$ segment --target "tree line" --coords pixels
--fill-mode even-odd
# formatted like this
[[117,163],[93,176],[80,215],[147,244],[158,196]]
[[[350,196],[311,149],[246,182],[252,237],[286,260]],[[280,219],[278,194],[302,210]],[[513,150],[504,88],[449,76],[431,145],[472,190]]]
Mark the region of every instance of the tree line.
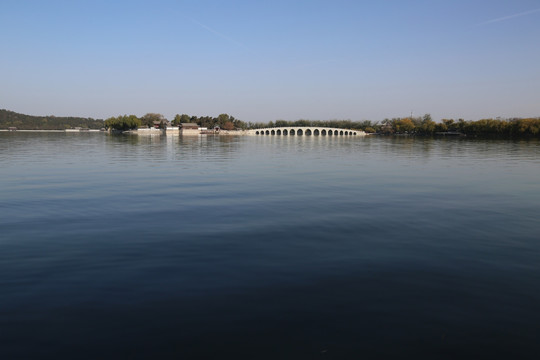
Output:
[[465,121],[464,119],[442,119],[441,122],[435,122],[429,113],[421,117],[409,117],[386,119],[380,122],[375,122],[368,120],[359,121],[343,120],[330,120],[324,121],[302,120],[291,121],[279,120],[255,124],[255,128],[290,127],[290,126],[303,127],[328,127],[358,130],[362,130],[369,133],[376,133],[385,135],[404,134],[429,136],[438,134],[457,133],[465,135],[478,136],[500,136],[504,137],[521,136],[540,136],[540,117],[533,118],[487,119]]
[[504,119],[498,118],[494,119],[490,118],[486,119],[465,121],[464,119],[443,119],[439,122],[432,121],[431,115],[427,114],[422,117],[410,117],[386,119],[376,126],[377,132],[384,134],[398,134],[429,135],[455,133],[472,136],[507,137],[521,136],[536,137],[540,137],[540,117],[532,118],[514,118]]
[[22,130],[63,130],[78,127],[92,129],[99,129],[104,127],[104,120],[99,119],[76,117],[58,117],[50,115],[51,116],[34,116],[22,114],[0,108],[0,129],[6,129],[13,127]]
[[216,117],[208,116],[195,116],[184,114],[176,114],[171,123],[160,113],[148,113],[140,117],[133,115],[122,115],[104,120],[90,118],[45,116],[34,116],[21,114],[1,108],[0,113],[0,129],[7,129],[13,127],[23,130],[60,130],[78,127],[93,129],[107,128],[122,131],[139,128],[177,126],[183,123],[196,123],[201,127],[210,129],[217,126],[225,130],[241,130],[265,128],[294,126],[301,127],[313,126],[351,129],[387,135],[402,134],[431,136],[435,134],[453,132],[473,136],[488,136],[511,137],[517,136],[540,137],[540,117],[527,118],[487,119],[465,121],[464,119],[443,119],[439,122],[435,122],[429,113],[419,117],[388,118],[381,121],[374,122],[370,120],[355,121],[347,120],[299,120],[293,121],[279,120],[262,123],[245,122],[227,114],[221,114]]
[[216,117],[206,116],[197,117],[184,114],[176,114],[173,120],[170,123],[162,114],[154,113],[148,113],[139,118],[135,115],[123,115],[106,119],[104,123],[107,128],[124,131],[130,129],[156,127],[161,128],[165,128],[170,125],[173,126],[178,126],[182,123],[196,123],[199,127],[211,129],[217,126],[225,130],[245,130],[249,128],[249,124],[227,114],[221,114]]
[[174,125],[178,125],[181,123],[197,123],[201,127],[210,129],[218,126],[222,129],[228,130],[232,130],[236,129],[241,130],[245,130],[249,128],[250,124],[224,113],[217,116],[218,117],[204,116],[200,117],[187,115],[188,114],[176,114],[172,123]]

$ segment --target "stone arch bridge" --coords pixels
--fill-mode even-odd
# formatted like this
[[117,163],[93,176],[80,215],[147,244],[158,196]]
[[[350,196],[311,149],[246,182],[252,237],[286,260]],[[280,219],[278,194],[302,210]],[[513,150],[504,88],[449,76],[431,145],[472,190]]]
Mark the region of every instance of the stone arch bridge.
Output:
[[293,136],[353,136],[358,135],[362,136],[367,134],[361,130],[356,130],[337,128],[322,127],[312,126],[307,127],[279,127],[256,129],[248,130],[247,133],[249,135],[270,135]]

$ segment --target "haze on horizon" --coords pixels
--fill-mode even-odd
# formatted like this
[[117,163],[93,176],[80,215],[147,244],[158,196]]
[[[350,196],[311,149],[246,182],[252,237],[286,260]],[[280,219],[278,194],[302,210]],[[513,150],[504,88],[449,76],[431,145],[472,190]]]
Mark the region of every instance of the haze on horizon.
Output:
[[0,107],[29,115],[77,116],[103,118],[125,114],[161,113],[171,120],[177,112],[200,116],[228,113],[244,121],[265,122],[272,120],[323,119],[380,120],[387,118],[430,113],[434,119],[449,118],[472,120],[490,117],[540,117],[540,3],[536,0],[379,1],[311,0],[259,2],[253,1],[182,0],[128,1],[4,0],[0,4],[0,41],[2,52],[0,59]]

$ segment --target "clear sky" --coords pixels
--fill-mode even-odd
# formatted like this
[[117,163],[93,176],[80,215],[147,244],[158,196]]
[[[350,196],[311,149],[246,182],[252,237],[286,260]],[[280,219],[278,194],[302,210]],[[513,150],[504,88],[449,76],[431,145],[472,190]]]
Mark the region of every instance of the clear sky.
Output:
[[201,116],[227,113],[245,121],[350,119],[379,121],[387,118],[430,113],[434,119],[451,118],[473,120],[489,117],[517,117],[540,116],[540,0],[381,0],[377,1],[345,0],[148,0],[0,0],[0,108],[32,115],[78,116],[100,118],[128,114],[162,113],[170,120],[178,113]]

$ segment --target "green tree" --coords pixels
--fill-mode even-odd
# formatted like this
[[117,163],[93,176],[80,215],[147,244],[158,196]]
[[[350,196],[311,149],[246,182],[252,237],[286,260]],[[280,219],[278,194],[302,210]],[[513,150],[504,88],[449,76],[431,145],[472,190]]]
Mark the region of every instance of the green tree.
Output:
[[395,130],[394,131],[393,125],[393,121],[387,118],[385,118],[381,123],[381,125],[379,129],[380,133],[387,135],[393,134]]
[[156,121],[160,123],[160,127],[163,127],[166,123],[167,120],[165,118],[162,114],[154,113],[148,113],[141,117],[141,122],[142,126],[147,127],[154,127],[154,121]]
[[180,125],[182,123],[187,123],[191,122],[191,118],[190,116],[186,114],[181,114],[183,115],[176,114],[173,121],[172,122],[173,125],[176,126]]
[[195,120],[192,116],[191,121],[191,122],[195,122],[201,126],[201,127],[212,128],[213,128],[216,122],[217,121],[213,118],[208,116],[203,116],[205,117],[198,117],[200,118],[195,117]]
[[425,135],[432,135],[435,131],[436,127],[436,123],[432,120],[432,118],[430,114],[425,114],[422,119],[419,128],[419,132]]
[[231,120],[233,123],[235,128],[238,128],[243,130],[247,129],[248,125],[245,122],[235,118],[231,116]]
[[524,119],[519,119],[517,122],[517,130],[520,135],[539,135],[540,133],[540,118],[528,118]]
[[464,119],[460,118],[457,123],[456,125],[457,129],[458,130],[463,133],[465,131],[466,125],[466,121],[465,123]]
[[444,125],[443,128],[446,127],[447,130],[442,130],[445,131],[453,131],[455,130],[454,119],[443,119],[441,120]]
[[221,128],[225,130],[232,130],[234,129],[234,125],[233,122],[229,121],[228,121],[226,122],[225,122]]
[[107,119],[104,124],[106,128],[122,131],[124,131],[138,128],[141,124],[141,120],[134,115],[122,115],[124,116],[112,117]]
[[404,118],[397,121],[393,124],[396,131],[399,132],[412,132],[415,128],[415,126],[413,122],[410,118]]
[[221,127],[219,128],[224,128],[225,124],[228,122],[230,122],[230,116],[227,114],[219,114],[217,118],[217,124]]

